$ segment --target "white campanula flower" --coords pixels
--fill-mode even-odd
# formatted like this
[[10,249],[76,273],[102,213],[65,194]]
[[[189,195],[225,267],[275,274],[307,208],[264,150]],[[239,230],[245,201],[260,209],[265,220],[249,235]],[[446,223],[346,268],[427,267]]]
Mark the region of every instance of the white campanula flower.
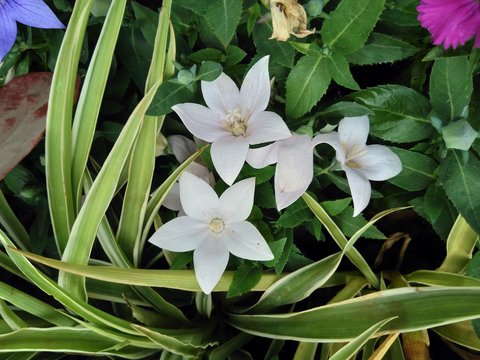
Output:
[[201,86],[204,99],[208,107],[192,103],[179,104],[172,107],[190,132],[197,137],[211,143],[211,153],[213,165],[222,179],[229,185],[235,181],[246,159],[249,146],[283,139],[290,136],[290,131],[279,115],[265,110],[268,104],[270,96],[270,85],[268,67],[268,55],[258,61],[247,73],[240,89],[236,85],[230,77],[223,73],[215,80],[211,82],[202,81]]
[[10,50],[15,42],[17,31],[17,22],[33,27],[42,28],[64,28],[64,26],[46,4],[41,0],[0,0],[0,63],[3,58]]
[[209,294],[217,284],[226,268],[230,253],[244,259],[264,261],[272,260],[274,256],[265,240],[257,229],[246,220],[252,210],[255,185],[255,179],[251,178],[240,181],[226,190],[219,198],[215,192],[206,182],[192,174],[184,172],[180,178],[180,195],[181,203],[186,215],[178,217],[166,223],[157,230],[148,241],[165,250],[176,252],[194,251],[193,256],[195,274],[198,282],[204,293]]
[[386,180],[397,175],[402,169],[401,162],[397,155],[385,146],[379,145],[366,145],[369,129],[369,120],[367,116],[347,117],[341,120],[338,127],[338,132],[319,134],[312,139],[307,135],[294,135],[289,138],[258,149],[251,149],[246,160],[252,167],[260,168],[270,164],[277,163],[275,175],[275,193],[277,208],[280,210],[290,205],[300,197],[307,189],[313,178],[313,148],[320,143],[330,144],[336,151],[336,159],[346,174],[354,205],[354,212],[353,216],[357,216],[368,204],[371,194],[371,185],[369,180],[379,181]]

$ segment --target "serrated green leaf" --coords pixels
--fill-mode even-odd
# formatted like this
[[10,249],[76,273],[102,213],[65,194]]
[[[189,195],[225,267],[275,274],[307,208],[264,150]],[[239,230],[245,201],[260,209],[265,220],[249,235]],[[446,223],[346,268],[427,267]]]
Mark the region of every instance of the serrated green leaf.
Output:
[[255,189],[255,203],[259,206],[265,208],[272,209],[276,207],[276,205],[274,193],[271,184],[267,183],[263,183],[261,184],[256,186]]
[[253,39],[258,52],[261,55],[270,55],[271,61],[287,68],[292,68],[294,63],[295,51],[287,42],[280,42],[274,39],[269,39],[273,31],[271,23],[264,23],[262,24],[255,24],[253,31]]
[[373,32],[370,36],[366,44],[361,48],[347,57],[349,63],[360,65],[370,65],[398,61],[410,57],[419,51],[418,48],[406,42],[388,35]]
[[469,65],[467,56],[456,56],[436,59],[433,66],[430,81],[430,98],[435,114],[446,122],[448,122],[462,116],[468,106],[473,89],[472,76],[469,70]]
[[325,201],[321,202],[321,206],[325,209],[330,216],[334,216],[339,214],[345,210],[351,202],[353,200],[350,198],[344,198],[346,199],[342,199],[330,201]]
[[426,218],[430,223],[437,234],[444,240],[446,240],[458,214],[458,212],[449,199],[448,199],[444,190],[439,183],[433,183],[428,188],[424,196],[423,206]]
[[220,50],[211,48],[206,48],[200,50],[193,53],[188,56],[189,59],[195,62],[200,63],[204,61],[212,61],[219,62],[222,60],[223,54]]
[[326,92],[330,83],[331,77],[328,68],[327,62],[321,54],[317,56],[303,56],[297,63],[289,75],[286,84],[286,111],[287,115],[293,118],[298,118],[311,110],[313,106],[317,103]]
[[159,88],[155,95],[149,108],[147,111],[147,115],[154,116],[158,116],[167,114],[173,111],[171,108],[175,104],[187,102],[193,98],[194,94],[191,88],[191,84],[188,85],[182,84],[174,80],[170,80],[162,83]]
[[222,66],[219,63],[211,61],[204,61],[201,65],[197,76],[197,80],[209,81],[213,81],[220,76],[223,70]]
[[347,55],[359,49],[366,41],[370,33],[374,27],[384,7],[385,0],[367,0],[363,1],[353,0],[343,0],[329,16],[324,22],[321,31],[323,41],[331,49],[340,54]]
[[351,117],[367,115],[373,113],[369,108],[354,102],[342,101],[334,104],[330,106],[319,112],[321,116],[326,118],[327,121],[333,120],[331,123],[337,124],[339,119],[346,117]]
[[399,143],[412,142],[418,141],[429,137],[434,131],[429,119],[430,107],[429,101],[421,94],[412,89],[398,85],[384,85],[357,92],[351,95],[355,100],[368,107],[373,113],[370,117],[371,134],[385,140]]
[[283,228],[294,228],[300,225],[304,222],[312,219],[312,215],[308,207],[303,200],[299,199],[292,204],[288,207],[286,209],[277,221],[276,226]]
[[204,15],[208,24],[215,35],[220,41],[225,48],[227,47],[234,35],[237,27],[240,21],[242,10],[243,0],[211,0],[207,10]]
[[227,293],[227,298],[229,298],[241,295],[249,291],[258,283],[262,276],[262,268],[256,264],[250,263],[242,263],[234,273],[232,281]]
[[226,52],[225,63],[227,65],[234,65],[238,63],[243,60],[247,53],[237,46],[233,45],[231,45],[227,48]]
[[402,171],[396,176],[388,180],[389,182],[406,190],[411,191],[418,191],[427,188],[430,183],[436,179],[434,172],[438,166],[436,162],[428,156],[420,153],[399,148],[391,147],[390,149],[400,158],[402,165]]
[[349,89],[356,90],[361,89],[355,80],[352,75],[346,58],[342,55],[335,53],[331,53],[331,55],[327,57],[327,62],[329,71],[333,80],[338,84]]
[[[358,230],[367,224],[367,221],[361,214],[353,218],[353,207],[349,206],[343,212],[333,217],[337,224],[344,234],[348,237],[353,236],[356,232]],[[383,240],[386,238],[384,234],[377,229],[373,224],[363,233],[362,237],[366,238]]]
[[480,234],[480,182],[478,179],[480,172],[480,161],[472,153],[464,164],[462,157],[461,152],[454,150],[449,152],[446,158],[440,166],[440,180],[446,193],[457,209],[477,233]]

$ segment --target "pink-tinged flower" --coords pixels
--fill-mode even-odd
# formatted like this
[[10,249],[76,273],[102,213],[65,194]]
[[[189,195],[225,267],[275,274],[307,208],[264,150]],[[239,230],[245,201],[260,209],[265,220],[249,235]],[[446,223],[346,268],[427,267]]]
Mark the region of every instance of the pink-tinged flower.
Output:
[[28,26],[40,28],[64,28],[64,26],[46,4],[41,0],[0,0],[0,63],[3,58],[10,50],[15,42],[17,31],[17,21]]
[[290,131],[279,115],[265,110],[268,104],[270,96],[270,85],[268,67],[268,56],[260,59],[247,73],[240,90],[229,76],[223,73],[215,80],[211,82],[201,81],[202,94],[208,107],[192,103],[179,104],[172,107],[190,132],[197,137],[211,143],[211,153],[213,165],[222,179],[229,185],[235,181],[246,159],[249,146],[283,139],[290,136]]
[[420,5],[416,8],[419,13],[418,18],[424,28],[427,28],[432,35],[434,44],[438,45],[442,44],[445,49],[451,47],[455,48],[466,43],[470,39],[475,36],[474,47],[480,47],[480,2],[476,0],[420,0]]
[[330,145],[336,150],[336,159],[346,174],[354,205],[354,212],[353,216],[357,216],[368,204],[371,194],[371,186],[369,180],[379,181],[388,179],[398,174],[402,168],[401,162],[397,155],[385,146],[377,145],[366,145],[369,129],[369,120],[367,116],[345,118],[340,121],[338,131],[317,135],[313,139],[306,135],[293,135],[289,138],[258,149],[251,149],[248,154],[247,161],[253,168],[261,168],[270,164],[277,163],[275,175],[275,195],[277,207],[280,210],[292,204],[306,191],[313,178],[313,148],[317,145],[323,143]]
[[200,286],[204,293],[209,294],[214,288],[220,279],[227,266],[230,253],[244,259],[264,261],[272,260],[274,256],[264,238],[254,226],[246,220],[251,212],[253,205],[255,182],[254,178],[245,179],[228,188],[219,198],[213,189],[205,181],[185,171],[180,178],[180,199],[186,215],[178,217],[166,223],[157,230],[149,240],[153,244],[168,251],[183,252],[194,250],[193,257],[195,275]]

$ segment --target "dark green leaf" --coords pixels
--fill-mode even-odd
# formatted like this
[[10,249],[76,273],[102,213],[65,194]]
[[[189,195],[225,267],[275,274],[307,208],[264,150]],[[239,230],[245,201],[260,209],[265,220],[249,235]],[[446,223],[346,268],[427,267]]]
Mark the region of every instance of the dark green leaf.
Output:
[[261,267],[253,263],[242,263],[235,272],[233,276],[232,282],[228,290],[227,294],[227,298],[241,295],[247,292],[253,288],[257,284],[261,278],[263,272]]
[[185,85],[177,82],[171,81],[166,82],[162,83],[154,97],[150,106],[147,112],[147,115],[157,116],[167,114],[171,112],[171,107],[176,104],[187,102],[193,98],[194,93],[191,89],[191,85]]
[[233,37],[235,33],[241,17],[243,0],[210,0],[207,11],[204,15],[213,32],[223,45],[226,48]]
[[338,120],[344,117],[351,117],[367,115],[372,113],[369,108],[354,102],[341,101],[336,103],[321,111],[319,113],[328,120],[333,119],[338,123]]
[[328,88],[331,78],[325,58],[321,55],[317,56],[305,56],[301,58],[290,73],[286,83],[286,111],[287,115],[294,118],[298,118],[311,110],[313,106],[317,103],[326,92]]
[[361,89],[355,80],[352,75],[347,61],[345,57],[336,53],[332,53],[327,59],[328,68],[333,80],[338,84],[349,89],[356,90]]
[[344,198],[346,199],[342,199],[330,201],[324,201],[320,203],[321,205],[330,216],[334,216],[339,214],[345,210],[351,202],[353,200],[350,198]]
[[465,163],[460,151],[454,150],[449,152],[446,158],[440,166],[440,180],[445,190],[447,195],[461,214],[475,231],[480,235],[480,183],[479,179],[480,169],[480,160],[470,153]]
[[137,21],[136,22],[147,42],[151,44],[155,44],[155,38],[158,21],[159,14],[142,5],[132,0],[132,7]]
[[278,220],[276,226],[284,228],[294,228],[298,226],[304,222],[312,219],[312,214],[308,207],[302,199],[296,201],[285,210]]
[[444,190],[437,182],[429,186],[424,196],[423,207],[426,219],[428,220],[437,234],[444,240],[446,240],[457,217],[458,213],[449,199],[448,199]]
[[[345,236],[349,237],[354,235],[360,228],[367,224],[366,220],[361,214],[353,218],[353,207],[349,206],[343,212],[333,217],[336,223],[341,230]],[[386,238],[385,235],[376,228],[375,225],[371,225],[363,234],[362,237],[372,239],[376,239],[383,240]]]
[[256,24],[253,30],[253,39],[258,52],[261,55],[270,55],[271,61],[288,68],[292,68],[294,63],[295,51],[288,43],[269,39],[272,33],[272,27],[270,23],[264,23],[262,24]]
[[370,117],[371,134],[385,140],[399,143],[414,142],[427,138],[433,133],[434,129],[431,125],[429,118],[430,109],[430,105],[427,99],[421,94],[412,89],[398,85],[384,85],[357,92],[351,95],[355,100],[368,107],[374,112]]
[[446,122],[456,119],[464,114],[469,104],[473,88],[472,81],[472,77],[469,69],[467,56],[452,57],[440,58],[436,60],[433,66],[430,81],[430,97],[434,112],[440,118]]
[[207,60],[211,61],[220,62],[222,61],[223,54],[220,50],[211,48],[206,48],[195,52],[189,55],[188,58],[193,61],[200,63]]
[[394,147],[390,149],[398,155],[402,163],[402,172],[388,181],[408,191],[418,191],[427,188],[430,183],[435,180],[434,172],[439,165],[434,160],[427,156],[416,152]]
[[367,42],[363,47],[348,56],[348,61],[353,64],[364,65],[378,64],[382,63],[398,61],[409,57],[417,53],[419,49],[408,43],[393,37],[379,33],[372,33]]
[[201,65],[197,76],[197,80],[210,81],[212,81],[216,79],[221,74],[223,70],[222,66],[218,63],[211,61],[204,61]]
[[266,182],[256,186],[255,191],[255,202],[260,207],[272,209],[276,207],[276,204],[274,194],[272,187],[269,183]]
[[227,48],[226,53],[225,64],[228,65],[234,65],[238,63],[243,60],[247,53],[237,46],[233,45],[231,45]]
[[340,54],[347,55],[359,49],[366,41],[370,33],[374,27],[384,7],[385,0],[367,0],[363,1],[353,0],[343,0],[329,16],[324,22],[321,31],[323,41],[331,49]]

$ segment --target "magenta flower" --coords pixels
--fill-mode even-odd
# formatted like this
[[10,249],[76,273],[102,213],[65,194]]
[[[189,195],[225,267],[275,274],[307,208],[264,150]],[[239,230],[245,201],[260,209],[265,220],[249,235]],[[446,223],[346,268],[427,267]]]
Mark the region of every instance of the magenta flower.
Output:
[[427,29],[432,35],[434,44],[438,45],[442,44],[445,49],[451,46],[455,48],[460,45],[464,45],[468,40],[475,36],[474,47],[480,47],[480,2],[476,0],[420,0],[420,5],[416,8],[419,13],[418,19],[423,27]]
[[17,31],[17,22],[33,27],[42,28],[64,28],[64,26],[46,4],[41,0],[0,0],[0,63],[3,58],[10,50],[15,42]]

